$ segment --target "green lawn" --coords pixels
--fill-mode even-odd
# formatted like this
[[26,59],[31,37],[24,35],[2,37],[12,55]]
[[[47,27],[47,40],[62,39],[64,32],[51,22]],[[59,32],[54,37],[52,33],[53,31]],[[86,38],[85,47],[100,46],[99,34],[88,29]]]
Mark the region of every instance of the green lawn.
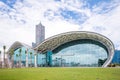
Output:
[[0,69],[0,80],[120,80],[120,68],[23,68],[21,69]]

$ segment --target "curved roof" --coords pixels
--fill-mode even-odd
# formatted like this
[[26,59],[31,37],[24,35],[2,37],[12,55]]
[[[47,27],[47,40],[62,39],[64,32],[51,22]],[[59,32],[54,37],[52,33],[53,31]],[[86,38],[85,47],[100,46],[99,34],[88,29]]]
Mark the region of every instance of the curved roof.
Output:
[[114,46],[111,40],[110,40],[104,36],[97,33],[82,31],[75,31],[73,32],[69,32],[56,35],[47,39],[37,46],[35,49],[39,50],[37,51],[46,52],[48,50],[54,50],[54,49],[62,44],[75,40],[82,39],[89,39],[94,40],[100,42],[108,48],[106,49],[110,48],[110,50],[114,50]]
[[105,46],[106,46],[106,47],[108,51],[108,59],[105,63],[104,65],[103,63],[103,66],[107,66],[111,61],[113,57],[114,51],[114,46],[111,40],[104,36],[100,34],[92,32],[84,31],[75,31],[71,32],[68,32],[56,35],[47,39],[37,46],[35,49],[43,53],[47,51],[48,50],[53,50],[59,46],[63,44],[74,40],[83,39],[89,39],[97,41],[101,43]]
[[26,44],[16,41],[17,42],[14,42],[8,50],[7,53],[9,53],[11,49],[17,50],[17,49],[21,47],[32,48]]

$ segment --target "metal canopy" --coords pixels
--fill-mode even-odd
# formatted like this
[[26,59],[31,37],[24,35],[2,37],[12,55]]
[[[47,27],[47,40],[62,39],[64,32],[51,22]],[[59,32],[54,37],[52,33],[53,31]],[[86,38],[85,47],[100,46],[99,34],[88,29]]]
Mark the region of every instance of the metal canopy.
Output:
[[89,39],[97,41],[101,43],[106,46],[107,49],[113,51],[114,50],[114,46],[112,42],[107,38],[104,36],[97,33],[82,31],[75,31],[73,32],[69,32],[60,34],[49,38],[44,41],[35,48],[36,49],[39,51],[44,52],[46,52],[48,50],[54,50],[54,49],[62,44],[75,40],[82,39]]

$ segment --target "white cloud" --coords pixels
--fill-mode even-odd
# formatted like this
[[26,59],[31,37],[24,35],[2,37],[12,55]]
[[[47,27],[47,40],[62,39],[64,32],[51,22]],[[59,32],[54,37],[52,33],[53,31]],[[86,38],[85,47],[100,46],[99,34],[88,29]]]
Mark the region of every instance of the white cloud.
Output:
[[[120,6],[114,8],[106,13],[100,14],[98,13],[104,5],[95,6],[94,9],[95,10],[92,10],[86,7],[82,8],[82,6],[86,3],[80,2],[78,1],[80,0],[61,0],[61,2],[56,2],[53,0],[23,0],[23,2],[19,2],[21,1],[19,0],[13,5],[13,8],[11,8],[5,4],[1,2],[0,3],[0,7],[4,8],[4,10],[2,11],[0,11],[0,30],[1,34],[0,35],[0,46],[1,50],[3,45],[5,45],[9,47],[14,41],[18,41],[31,45],[32,42],[35,41],[35,25],[36,25],[41,21],[44,26],[45,26],[46,30],[46,38],[61,33],[71,31],[83,30],[88,31],[92,31],[96,32],[96,28],[97,30],[97,32],[102,34],[110,38],[115,44],[119,44],[120,40],[118,38],[120,34],[120,28],[119,30],[120,23],[119,25],[120,17]],[[85,23],[81,24],[77,24],[70,19],[70,21],[68,18],[68,22],[60,13],[61,13],[60,9],[65,9],[73,11],[84,14],[89,18],[86,21],[85,19]],[[51,12],[45,16],[44,17],[46,11],[49,11],[47,10],[51,10]],[[8,10],[9,12],[5,11]],[[53,14],[56,13],[57,15]],[[97,28],[98,26],[99,28],[99,29]],[[51,20],[48,19],[50,18]],[[117,4],[116,2],[115,4]],[[80,19],[82,19],[81,17]],[[100,31],[101,30],[103,31]]]
[[[71,30],[77,30],[78,28],[77,29],[73,27],[67,22],[63,20],[62,22],[61,18],[59,21],[57,18],[53,21],[55,22],[49,21],[43,16],[45,11],[49,9],[51,9],[55,11],[56,10],[57,10],[60,5],[55,3],[56,2],[52,1],[47,2],[48,0],[47,1],[43,1],[35,0],[34,1],[28,0],[29,1],[25,0],[27,1],[23,1],[23,3],[18,1],[13,7],[14,7],[13,9],[8,6],[5,4],[1,2],[0,3],[2,4],[1,7],[3,7],[4,6],[6,10],[10,10],[9,12],[5,11],[4,12],[6,12],[6,14],[3,14],[3,12],[3,11],[1,11],[0,12],[2,14],[0,17],[0,25],[3,25],[0,28],[0,33],[1,31],[0,37],[1,35],[0,40],[1,44],[0,46],[2,49],[3,44],[9,47],[13,42],[18,41],[23,42],[27,44],[31,45],[32,41],[36,41],[34,40],[35,38],[35,25],[39,23],[41,20],[44,26],[45,24],[46,28],[46,36],[49,37],[54,34],[59,34],[57,33],[65,32]],[[22,21],[23,19],[25,22],[24,24]],[[50,5],[53,4],[52,6]]]
[[[89,18],[83,25],[82,23],[83,29],[82,30],[92,31],[100,33],[106,36],[111,39],[114,43],[116,45],[118,45],[120,41],[120,39],[118,38],[120,34],[120,27],[119,29],[120,25],[119,23],[120,19],[120,14],[119,16],[120,12],[120,6],[117,7],[111,11],[105,14],[98,14],[94,13],[96,14],[92,13],[94,14],[90,17]],[[98,25],[101,29],[99,30],[97,30],[93,27],[98,27]]]

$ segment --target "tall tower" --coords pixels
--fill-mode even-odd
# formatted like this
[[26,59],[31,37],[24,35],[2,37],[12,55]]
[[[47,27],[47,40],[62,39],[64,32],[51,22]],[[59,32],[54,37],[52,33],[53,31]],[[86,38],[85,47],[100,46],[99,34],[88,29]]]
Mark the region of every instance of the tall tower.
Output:
[[45,39],[45,28],[41,23],[41,22],[37,25],[36,26],[36,46],[40,43]]

